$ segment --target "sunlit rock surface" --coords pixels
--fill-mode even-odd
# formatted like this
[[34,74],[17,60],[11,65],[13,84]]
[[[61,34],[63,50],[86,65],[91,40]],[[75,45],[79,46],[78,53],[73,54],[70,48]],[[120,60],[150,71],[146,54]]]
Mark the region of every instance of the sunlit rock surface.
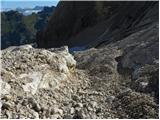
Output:
[[[59,82],[66,80],[70,76],[73,69],[75,68],[76,62],[73,58],[72,55],[69,54],[67,50],[69,48],[64,49],[64,51],[60,51],[59,53],[52,52],[45,50],[35,49],[28,45],[25,46],[9,48],[3,51],[2,52],[3,59],[2,60],[2,67],[5,71],[4,73],[2,69],[2,80],[7,78],[7,81],[11,80],[15,82],[20,82],[24,91],[28,93],[35,94],[38,89],[41,88],[46,88],[50,89],[50,85],[53,90],[57,86]],[[15,77],[11,79],[5,74],[10,74],[17,77]]]

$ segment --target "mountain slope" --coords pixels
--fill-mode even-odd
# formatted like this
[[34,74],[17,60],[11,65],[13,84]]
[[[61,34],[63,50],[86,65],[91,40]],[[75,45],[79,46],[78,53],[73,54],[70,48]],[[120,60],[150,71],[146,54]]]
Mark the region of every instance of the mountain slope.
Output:
[[154,1],[141,1],[133,2],[135,1],[125,2],[118,2],[96,1],[90,1],[86,2],[82,1],[72,1],[68,2],[62,1],[57,5],[55,12],[51,18],[46,29],[40,35],[36,37],[39,39],[37,39],[39,47],[59,47],[62,45],[67,45],[70,47],[82,46],[86,46],[90,47],[95,46],[104,41],[108,42],[113,42],[121,39],[141,29],[145,28],[151,24],[157,21],[158,23],[158,2]]

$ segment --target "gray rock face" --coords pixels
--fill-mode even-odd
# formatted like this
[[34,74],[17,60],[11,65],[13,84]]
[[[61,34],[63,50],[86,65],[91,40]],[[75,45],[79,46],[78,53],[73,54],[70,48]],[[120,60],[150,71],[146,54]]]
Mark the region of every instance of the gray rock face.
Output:
[[68,45],[69,47],[86,46],[90,48],[92,47],[99,46],[101,43],[106,42],[108,43],[121,40],[122,39],[135,32],[145,28],[156,21],[158,21],[158,2],[154,1],[140,1],[142,2],[136,1],[122,1],[118,2],[112,1],[70,1],[68,2],[64,1],[60,1],[55,10],[53,15],[50,20],[47,27],[42,33],[37,36],[38,47],[43,47],[47,48],[54,47],[59,47],[63,45]]

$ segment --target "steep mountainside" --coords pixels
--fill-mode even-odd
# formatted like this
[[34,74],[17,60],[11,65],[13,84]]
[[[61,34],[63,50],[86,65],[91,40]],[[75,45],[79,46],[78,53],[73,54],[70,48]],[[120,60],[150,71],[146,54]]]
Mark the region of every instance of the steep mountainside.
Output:
[[124,2],[90,1],[86,2],[82,1],[71,1],[69,2],[61,1],[57,6],[56,10],[50,20],[47,27],[41,34],[37,36],[38,46],[41,47],[59,47],[62,45],[68,45],[69,47],[86,46],[91,47],[96,46],[102,42],[108,42],[106,43],[117,41],[122,39],[135,32],[146,28],[153,23],[158,21],[158,6],[159,8],[158,2],[154,1],[147,1],[149,2],[144,1],[138,2],[140,1],[134,2],[135,1]]

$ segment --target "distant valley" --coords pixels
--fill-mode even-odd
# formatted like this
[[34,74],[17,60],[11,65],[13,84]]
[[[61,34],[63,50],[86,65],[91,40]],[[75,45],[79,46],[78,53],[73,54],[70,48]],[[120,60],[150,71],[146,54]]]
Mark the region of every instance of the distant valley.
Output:
[[23,14],[24,15],[31,15],[33,13],[37,13],[41,11],[42,11],[45,6],[36,6],[33,8],[18,8],[14,9],[8,8],[4,8],[3,7],[2,12],[7,12],[13,10]]
[[44,7],[36,6],[35,8],[31,9],[28,8],[28,9],[17,8],[16,10],[12,10],[8,9],[2,10],[1,15],[2,22],[1,23],[2,30],[1,33],[1,47],[2,49],[6,48],[10,46],[16,46],[28,43],[34,43],[35,41],[36,33],[37,31],[41,31],[47,23],[49,18],[54,10],[55,8],[54,6],[50,7]]

